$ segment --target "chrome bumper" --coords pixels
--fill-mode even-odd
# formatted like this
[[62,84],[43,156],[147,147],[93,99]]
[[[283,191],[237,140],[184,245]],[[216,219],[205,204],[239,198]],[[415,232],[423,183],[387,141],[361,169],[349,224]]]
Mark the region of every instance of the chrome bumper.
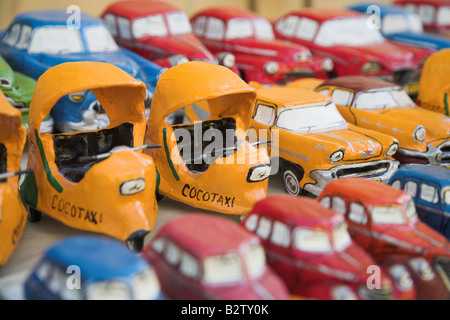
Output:
[[442,152],[437,148],[430,145],[427,145],[427,150],[424,152],[414,150],[410,150],[402,148],[399,148],[398,153],[399,154],[406,157],[421,158],[426,159],[430,165],[441,165],[442,156]]

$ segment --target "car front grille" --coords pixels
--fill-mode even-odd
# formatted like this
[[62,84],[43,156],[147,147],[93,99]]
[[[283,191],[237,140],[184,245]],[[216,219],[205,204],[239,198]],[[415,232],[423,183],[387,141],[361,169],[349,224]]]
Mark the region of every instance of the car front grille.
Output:
[[370,164],[359,166],[345,166],[341,169],[336,172],[337,178],[352,177],[377,178],[375,177],[381,176],[387,172],[390,168],[390,164],[386,162],[380,162],[375,164]]
[[297,68],[290,72],[288,72],[283,74],[283,78],[286,79],[291,79],[307,77],[313,77],[317,74],[314,71],[309,68]]
[[437,148],[442,152],[442,158],[441,163],[444,165],[450,165],[450,141],[447,141],[443,143]]

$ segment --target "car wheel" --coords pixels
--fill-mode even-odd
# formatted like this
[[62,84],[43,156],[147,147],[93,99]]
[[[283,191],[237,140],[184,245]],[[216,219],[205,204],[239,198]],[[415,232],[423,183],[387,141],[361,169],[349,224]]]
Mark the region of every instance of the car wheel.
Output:
[[164,196],[157,191],[155,193],[156,199],[158,202],[164,198]]
[[39,211],[35,209],[28,207],[28,214],[27,219],[32,223],[39,222],[41,219],[42,213]]
[[295,196],[302,195],[304,194],[304,190],[300,187],[300,182],[302,178],[302,176],[297,169],[290,165],[283,169],[282,172],[282,177],[284,186],[288,194]]
[[139,252],[143,249],[145,237],[149,232],[145,230],[138,230],[129,236],[125,242],[126,246],[131,250],[134,251]]

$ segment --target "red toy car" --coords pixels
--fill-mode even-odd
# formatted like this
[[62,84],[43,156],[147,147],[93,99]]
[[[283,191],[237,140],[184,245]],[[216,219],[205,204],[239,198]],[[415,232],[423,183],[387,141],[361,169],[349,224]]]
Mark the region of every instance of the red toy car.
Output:
[[390,274],[382,269],[380,277],[381,289],[369,289],[367,284],[370,274],[367,269],[376,263],[371,256],[352,240],[348,232],[344,217],[338,213],[324,207],[314,199],[306,197],[295,197],[287,195],[272,195],[256,203],[252,212],[240,223],[243,227],[259,236],[266,251],[268,262],[272,269],[284,280],[291,294],[309,299],[333,300],[354,299],[414,299],[416,294],[410,277],[405,268],[393,282],[389,278]]
[[381,183],[360,178],[344,178],[327,184],[317,200],[324,206],[344,215],[348,224],[349,232],[353,239],[357,243],[373,256],[378,263],[386,262],[390,259],[397,259],[414,271],[413,279],[420,282],[415,286],[422,289],[418,293],[419,298],[426,299],[448,299],[450,287],[450,247],[444,236],[435,231],[418,219],[414,203],[410,195],[403,191]]
[[234,55],[223,51],[217,53],[217,57],[210,52],[192,32],[189,19],[184,11],[166,2],[160,1],[125,0],[114,3],[107,7],[101,16],[118,44],[146,58],[163,67],[170,67],[185,62],[193,60],[210,62],[215,64],[219,63],[229,68],[234,68]]
[[394,2],[394,4],[402,7],[406,10],[418,13],[421,19],[424,28],[426,32],[436,33],[450,38],[450,2],[447,0],[400,0]]
[[236,223],[226,218],[204,214],[186,214],[181,217],[170,220],[161,226],[157,233],[142,251],[143,256],[154,268],[160,280],[162,290],[169,299],[176,300],[289,300],[290,296],[283,282],[266,264],[265,252],[257,237],[243,229]]
[[368,16],[351,10],[343,9],[325,9],[314,8],[293,11],[276,20],[274,24],[276,38],[287,40],[309,47],[313,54],[331,58],[334,63],[333,76],[356,75],[376,76],[402,85],[417,83],[419,78],[418,69],[427,57],[435,51],[431,50],[404,45],[385,40],[379,30],[368,27]]
[[191,23],[193,27],[193,31],[211,52],[218,53],[225,50],[235,54],[236,64],[242,78],[247,82],[254,81],[265,84],[285,83],[299,78],[312,77],[324,79],[329,78],[329,74],[333,69],[333,63],[331,59],[312,56],[310,50],[303,46],[275,39],[271,23],[263,17],[249,10],[231,7],[214,7],[199,11],[191,17]]

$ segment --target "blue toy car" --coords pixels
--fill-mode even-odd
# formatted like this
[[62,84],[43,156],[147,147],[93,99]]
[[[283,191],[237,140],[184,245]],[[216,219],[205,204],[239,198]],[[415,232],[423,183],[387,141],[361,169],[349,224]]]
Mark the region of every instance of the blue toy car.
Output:
[[450,170],[443,167],[415,164],[408,164],[397,170],[391,178],[388,183],[394,187],[401,189],[407,192],[412,196],[416,206],[416,210],[420,219],[427,224],[445,236],[450,240]]
[[160,283],[154,270],[142,256],[136,254],[130,250],[122,243],[117,240],[98,236],[73,236],[57,242],[46,251],[29,276],[24,285],[25,299],[30,300],[123,300],[166,300],[165,296],[160,289]]
[[348,7],[349,9],[368,14],[368,15],[377,14],[377,12],[371,10],[370,6],[376,5],[379,9],[380,19],[380,30],[383,36],[388,39],[399,43],[435,50],[440,50],[444,48],[450,48],[450,38],[448,38],[424,32],[423,26],[419,15],[413,12],[407,11],[400,7],[388,4],[375,3],[362,3],[354,5]]
[[[78,26],[68,25],[70,15],[64,10],[43,10],[22,13],[16,16],[6,30],[0,31],[0,53],[13,69],[37,80],[48,68],[68,61],[92,61],[110,63],[119,67],[137,79],[143,81],[147,87],[146,107],[149,109],[151,97],[154,91],[159,74],[163,71],[161,67],[122,47],[118,46],[100,18],[81,12]],[[91,91],[73,93],[60,99],[51,112],[56,132],[67,132],[98,129],[107,126],[109,122],[102,108]]]

